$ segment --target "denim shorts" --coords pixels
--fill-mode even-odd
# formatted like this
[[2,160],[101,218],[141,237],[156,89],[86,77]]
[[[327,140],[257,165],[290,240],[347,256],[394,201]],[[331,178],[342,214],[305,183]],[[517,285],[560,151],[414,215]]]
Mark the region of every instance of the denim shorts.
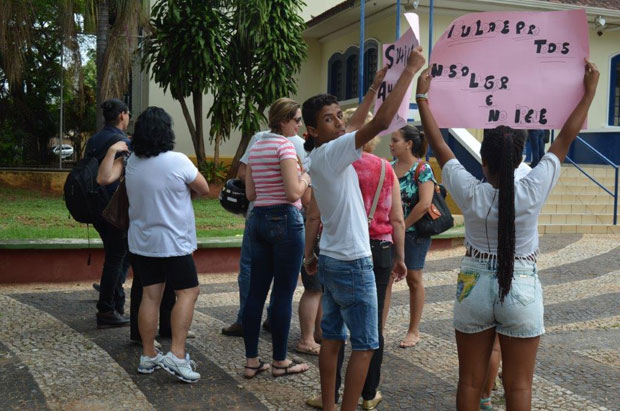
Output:
[[454,326],[456,330],[468,334],[477,333],[494,327],[499,334],[519,338],[529,338],[544,335],[544,313],[542,289],[537,273],[536,263],[527,261],[516,260],[514,264],[514,272],[510,290],[503,303],[500,302],[498,281],[492,264],[469,257],[463,257],[457,283],[456,297],[454,307]]
[[342,261],[323,255],[319,255],[318,272],[319,279],[324,288],[322,299],[322,306],[323,314],[321,325],[323,338],[330,340],[346,340],[347,335],[346,328],[349,328],[352,350],[374,350],[379,348],[377,295],[372,259],[368,257],[350,261]]
[[419,237],[415,231],[405,233],[405,264],[408,270],[420,270],[424,268],[425,259],[431,244],[431,237]]

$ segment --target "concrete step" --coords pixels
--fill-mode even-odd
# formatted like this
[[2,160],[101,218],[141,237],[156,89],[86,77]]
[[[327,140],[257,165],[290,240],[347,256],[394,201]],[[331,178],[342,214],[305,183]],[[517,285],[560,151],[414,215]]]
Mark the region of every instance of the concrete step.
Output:
[[[615,175],[615,170],[612,166],[594,165],[588,165],[584,166],[580,165],[581,168],[587,172],[592,176],[596,178],[602,177],[606,177],[613,178]],[[561,176],[573,176],[578,177],[583,176],[585,177],[583,173],[575,167],[571,165],[562,165]]]
[[560,204],[574,204],[597,205],[609,205],[613,207],[613,197],[606,193],[600,194],[587,194],[565,193],[556,193],[552,191],[548,198],[546,203],[559,205]]
[[567,224],[539,224],[538,227],[539,234],[558,234],[562,233],[571,234],[577,233],[590,234],[620,234],[620,225],[592,224],[583,224],[579,225]]
[[[612,198],[609,194],[600,187],[593,183],[586,185],[559,184],[554,187],[552,191],[553,194],[560,194],[583,195],[581,194],[590,195],[595,195],[599,194],[609,196],[607,197]],[[609,187],[605,186],[609,191],[613,192],[613,186]]]
[[[587,177],[582,175],[583,176],[561,176],[557,182],[556,186],[565,185],[576,187],[582,187],[597,186],[592,180]],[[602,178],[597,178],[596,180],[605,187],[611,191],[613,191],[615,183],[615,178],[607,177]]]
[[567,225],[576,224],[613,224],[613,214],[572,214],[556,213],[548,214],[544,213],[539,215],[539,224],[562,224],[560,225],[569,224]]
[[584,214],[588,215],[595,214],[613,214],[613,203],[607,204],[579,204],[575,203],[571,204],[557,204],[548,202],[543,207],[542,214],[552,214],[556,213],[573,214]]

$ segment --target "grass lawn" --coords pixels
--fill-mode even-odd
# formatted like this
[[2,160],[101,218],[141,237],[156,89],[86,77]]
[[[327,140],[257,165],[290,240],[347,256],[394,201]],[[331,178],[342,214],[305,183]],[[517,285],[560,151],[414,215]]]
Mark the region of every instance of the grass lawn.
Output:
[[[62,195],[4,187],[0,187],[0,240],[11,239],[87,238],[87,226],[77,222],[71,218],[65,206]],[[219,200],[203,198],[193,202],[196,217],[197,235],[200,238],[239,235],[243,233],[245,222],[243,218],[225,211],[219,204]],[[98,238],[96,231],[90,226],[90,237]]]

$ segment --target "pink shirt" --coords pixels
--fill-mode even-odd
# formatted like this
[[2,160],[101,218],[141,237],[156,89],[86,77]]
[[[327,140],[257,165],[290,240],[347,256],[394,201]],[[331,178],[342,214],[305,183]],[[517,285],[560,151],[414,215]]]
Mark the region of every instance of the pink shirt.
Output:
[[[253,145],[250,151],[248,163],[251,169],[256,192],[256,199],[254,205],[258,207],[282,204],[292,204],[301,210],[301,201],[299,200],[293,203],[289,202],[286,198],[281,170],[280,161],[287,159],[293,159],[297,160],[297,155],[293,144],[285,137],[275,134],[266,134]],[[297,165],[298,173],[300,172],[299,164]]]
[[373,220],[369,228],[370,240],[388,241],[393,242],[392,236],[393,228],[390,222],[389,215],[392,205],[392,190],[394,182],[394,174],[390,162],[375,155],[364,152],[361,159],[354,162],[353,165],[357,173],[360,187],[367,215],[369,214],[376,192],[379,181],[381,170],[381,162],[385,162],[385,176]]

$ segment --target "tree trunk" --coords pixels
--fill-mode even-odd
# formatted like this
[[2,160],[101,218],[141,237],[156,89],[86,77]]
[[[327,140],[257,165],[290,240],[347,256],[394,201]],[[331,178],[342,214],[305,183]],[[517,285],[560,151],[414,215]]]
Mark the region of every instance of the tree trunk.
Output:
[[230,167],[227,174],[227,179],[231,179],[236,178],[237,172],[240,164],[240,160],[246,150],[250,140],[252,136],[242,136],[241,140],[235,154]]
[[214,151],[214,159],[213,157],[214,164],[216,167],[219,163],[220,151],[221,138],[221,134],[217,133],[215,138]]
[[98,130],[102,128],[104,124],[104,120],[101,105],[103,103],[101,86],[103,81],[103,67],[104,57],[108,42],[109,24],[109,0],[97,0],[97,31],[96,54],[97,81],[96,86],[96,127]]
[[198,140],[196,134],[196,130],[185,100],[182,96],[173,96],[174,100],[175,99],[180,103],[184,117],[188,126],[188,127],[194,148],[195,152],[198,156],[199,149]]
[[198,167],[200,169],[206,165],[206,158],[203,134],[204,134],[203,130],[202,103],[202,98],[203,96],[201,92],[194,90],[192,93],[195,126],[196,140],[195,145]]

